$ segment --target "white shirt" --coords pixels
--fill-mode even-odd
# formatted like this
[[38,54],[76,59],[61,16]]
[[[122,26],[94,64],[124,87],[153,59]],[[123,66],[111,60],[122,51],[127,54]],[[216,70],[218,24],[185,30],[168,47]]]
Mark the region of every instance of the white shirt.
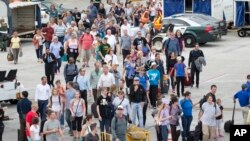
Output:
[[[108,55],[105,55],[105,59],[104,59],[106,63],[110,63],[108,62],[112,60],[112,64],[116,64],[119,65],[118,60],[116,55],[114,54],[111,56],[110,54],[106,54]],[[113,57],[112,58],[112,56],[113,56]]]
[[49,85],[47,83],[46,85],[38,84],[36,88],[35,97],[35,101],[42,100],[48,100],[51,95],[51,90]]
[[132,36],[131,29],[131,25],[130,24],[124,25],[124,23],[121,27],[121,37],[124,36],[124,30],[126,29],[129,36]]
[[110,45],[113,51],[115,49],[116,41],[116,40],[115,36],[111,34],[112,35],[105,35],[107,36],[104,36],[108,38],[107,43],[110,44]]
[[34,140],[36,141],[37,140],[41,140],[41,138],[39,134],[40,134],[40,129],[39,125],[31,125],[30,130],[30,132],[33,132],[34,136]]
[[108,74],[106,75],[103,73],[100,77],[98,83],[98,88],[105,87],[110,87],[115,84],[115,79],[113,74],[108,72]]

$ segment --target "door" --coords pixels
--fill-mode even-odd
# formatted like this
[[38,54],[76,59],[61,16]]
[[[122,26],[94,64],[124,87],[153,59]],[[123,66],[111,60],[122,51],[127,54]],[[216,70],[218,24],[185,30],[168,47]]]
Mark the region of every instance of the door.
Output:
[[207,15],[211,15],[211,5],[212,7],[211,2],[211,0],[193,0],[193,12],[196,13],[202,13]]
[[163,0],[164,4],[163,2],[164,8],[164,17],[166,17],[170,16],[174,14],[183,13],[184,11],[184,0]]
[[185,13],[192,13],[193,11],[193,0],[185,0]]
[[235,25],[236,27],[240,27],[244,25],[245,23],[244,24],[245,9],[244,2],[242,1],[237,1],[236,4],[236,14]]

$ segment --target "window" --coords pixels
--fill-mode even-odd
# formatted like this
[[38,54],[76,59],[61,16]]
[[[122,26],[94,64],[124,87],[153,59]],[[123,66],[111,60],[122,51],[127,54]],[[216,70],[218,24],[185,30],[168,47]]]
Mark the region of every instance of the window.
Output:
[[171,19],[171,21],[170,22],[176,26],[190,26],[188,23],[182,20],[178,19]]
[[245,2],[245,25],[250,25],[250,2]]
[[185,13],[192,13],[193,9],[192,6],[193,8],[193,0],[185,0]]

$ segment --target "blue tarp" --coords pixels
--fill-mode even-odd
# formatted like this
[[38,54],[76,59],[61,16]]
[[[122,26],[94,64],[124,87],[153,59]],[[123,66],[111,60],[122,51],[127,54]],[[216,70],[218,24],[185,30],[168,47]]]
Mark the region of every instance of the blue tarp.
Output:
[[211,0],[194,0],[193,5],[193,13],[201,13],[209,15],[211,15]]
[[235,25],[236,27],[240,27],[244,25],[244,15],[245,11],[244,2],[237,1],[236,4],[236,18]]
[[170,16],[174,14],[183,13],[184,11],[184,0],[164,0],[164,12],[163,10],[164,14],[164,17]]
[[37,24],[36,28],[41,28],[42,27],[41,18],[41,10],[39,6],[37,4],[36,9],[36,18]]

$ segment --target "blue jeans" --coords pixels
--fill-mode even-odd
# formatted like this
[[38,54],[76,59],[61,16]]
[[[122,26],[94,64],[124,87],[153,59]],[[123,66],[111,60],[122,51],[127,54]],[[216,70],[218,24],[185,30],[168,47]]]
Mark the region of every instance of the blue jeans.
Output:
[[138,115],[139,127],[143,127],[143,109],[141,103],[135,103],[131,102],[132,114],[132,123],[136,125],[136,119],[138,113]]
[[48,100],[38,100],[38,111],[40,115],[41,120],[45,120],[46,118],[46,113],[45,112],[48,104]]
[[37,59],[42,59],[43,49],[43,45],[42,45],[37,48],[39,49],[36,49],[36,53]]
[[101,132],[104,132],[104,126],[105,128],[105,132],[107,133],[111,133],[110,129],[111,127],[110,128],[111,124],[111,119],[102,118],[102,121],[99,120],[100,124],[100,128]]
[[191,123],[193,118],[192,116],[182,116],[182,118],[181,116],[183,129],[182,134],[182,140],[186,140],[187,138],[188,137],[189,137]]
[[66,109],[65,114],[65,119],[67,123],[70,130],[71,132],[72,130],[72,124],[70,119],[71,113],[69,109]]
[[161,125],[161,129],[162,141],[167,141],[168,139],[168,126],[166,125]]
[[65,111],[64,113],[64,108],[63,106],[60,117],[60,122],[62,128],[64,125],[64,115]]
[[64,36],[60,36],[59,38],[58,36],[58,41],[61,42],[62,45],[64,45]]

